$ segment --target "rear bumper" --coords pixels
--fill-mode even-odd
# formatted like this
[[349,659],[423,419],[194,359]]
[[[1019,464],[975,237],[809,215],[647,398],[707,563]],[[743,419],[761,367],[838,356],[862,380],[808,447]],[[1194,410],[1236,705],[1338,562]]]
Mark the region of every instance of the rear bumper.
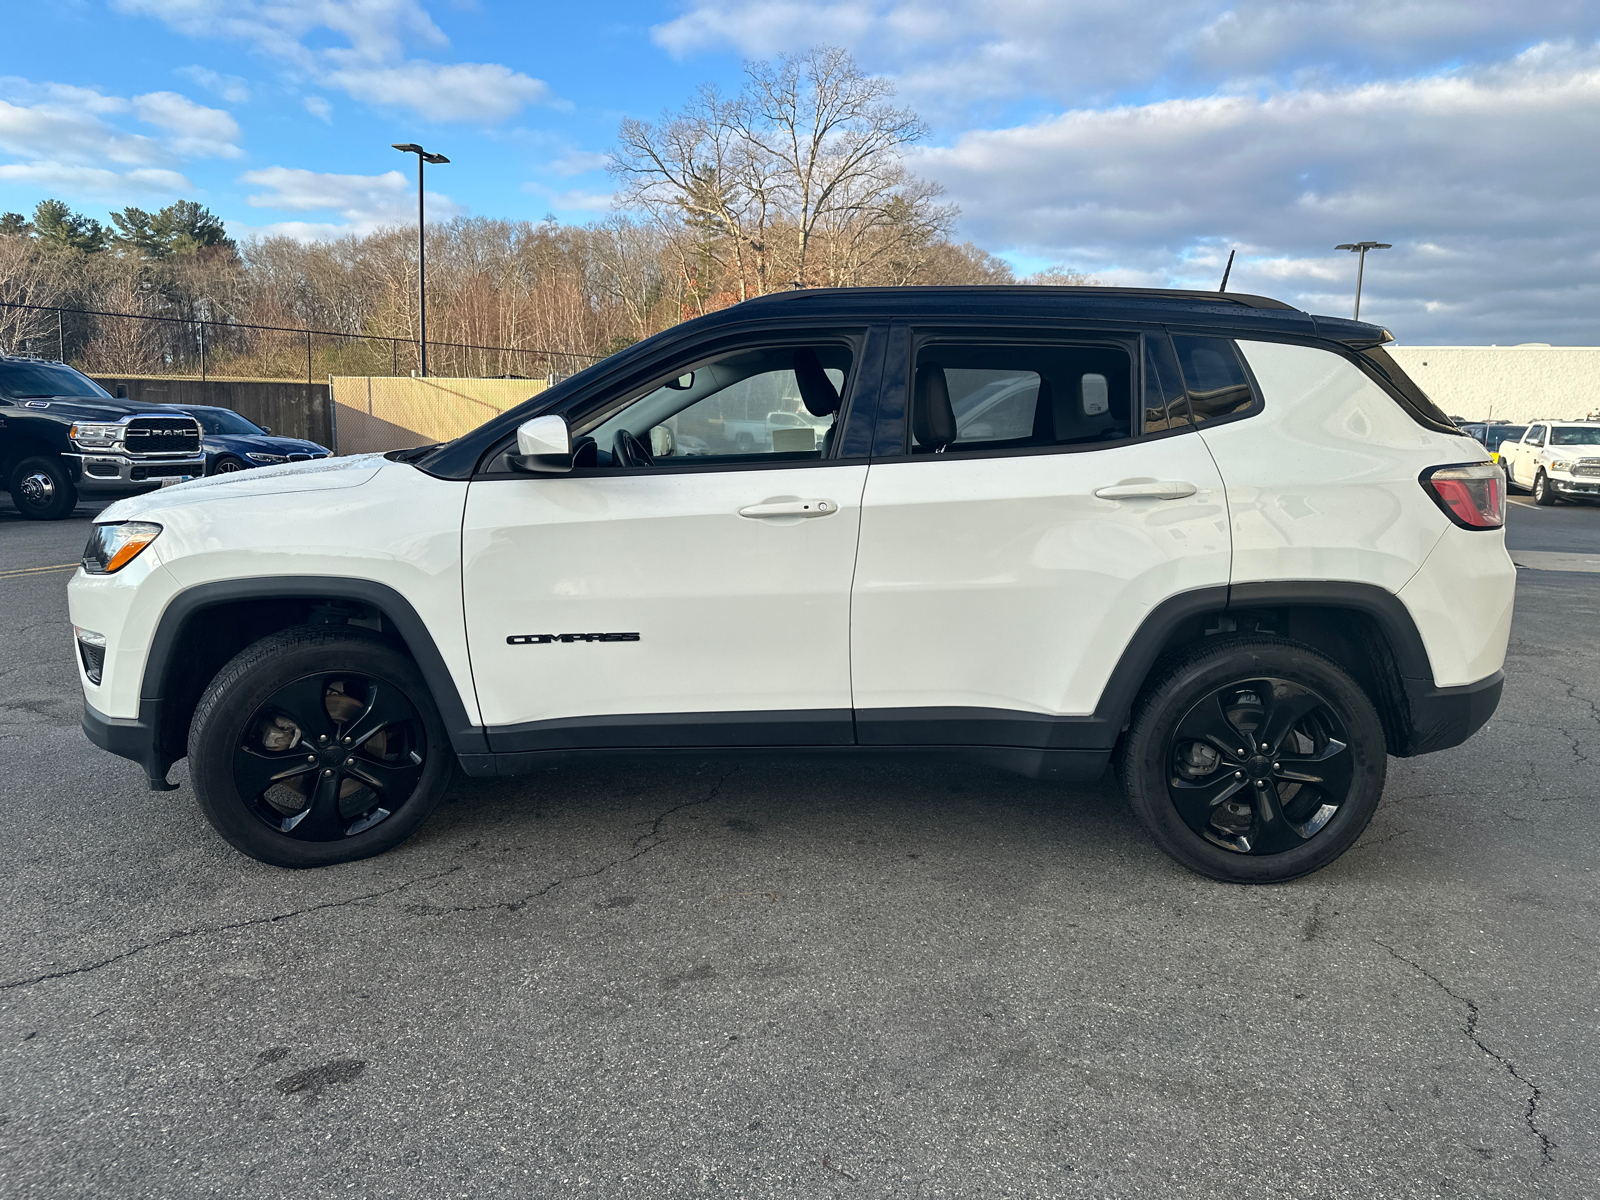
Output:
[[138,718],[118,718],[104,715],[85,701],[82,729],[87,738],[97,746],[113,754],[138,763],[144,768],[152,790],[173,790],[176,786],[167,782],[166,775],[174,760],[161,752],[159,744],[160,714],[160,700],[141,700]]
[[1409,746],[1395,752],[1407,757],[1450,748],[1462,744],[1483,726],[1495,712],[1503,692],[1504,672],[1496,671],[1493,675],[1471,684],[1454,687],[1437,687],[1427,680],[1403,679],[1411,719],[1411,737]]

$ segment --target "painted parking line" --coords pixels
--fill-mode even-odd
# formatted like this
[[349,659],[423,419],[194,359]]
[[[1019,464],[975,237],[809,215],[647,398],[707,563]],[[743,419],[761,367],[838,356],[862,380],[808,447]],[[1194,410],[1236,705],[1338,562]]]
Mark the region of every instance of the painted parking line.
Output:
[[75,563],[0,571],[0,578],[8,578],[44,574],[54,572],[76,570],[80,563]]
[[1600,574],[1600,555],[1533,551],[1512,551],[1511,560],[1519,567],[1537,570]]

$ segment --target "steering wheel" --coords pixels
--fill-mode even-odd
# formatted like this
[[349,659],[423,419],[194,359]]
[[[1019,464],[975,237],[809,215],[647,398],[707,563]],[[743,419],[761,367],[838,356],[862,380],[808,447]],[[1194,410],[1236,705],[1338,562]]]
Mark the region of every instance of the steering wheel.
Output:
[[645,467],[654,465],[653,456],[637,438],[626,429],[619,429],[614,438],[612,449],[614,464],[628,467]]

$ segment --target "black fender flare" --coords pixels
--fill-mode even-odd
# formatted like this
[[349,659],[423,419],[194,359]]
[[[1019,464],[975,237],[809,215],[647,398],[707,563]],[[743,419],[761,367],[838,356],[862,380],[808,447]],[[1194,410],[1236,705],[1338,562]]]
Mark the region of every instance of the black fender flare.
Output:
[[175,595],[164,609],[150,643],[140,693],[141,715],[148,705],[156,712],[162,703],[173,658],[180,651],[183,634],[192,620],[208,609],[233,602],[268,599],[348,600],[376,608],[393,626],[410,651],[425,679],[457,753],[484,753],[488,748],[482,727],[472,723],[457,686],[427,626],[410,602],[396,589],[370,580],[333,576],[269,576],[216,581],[194,585]]
[[1165,646],[1185,621],[1198,616],[1262,609],[1309,607],[1355,611],[1372,619],[1385,636],[1406,692],[1434,690],[1434,677],[1426,649],[1413,618],[1397,596],[1377,585],[1338,581],[1288,581],[1246,583],[1197,589],[1170,597],[1150,611],[1124,650],[1098,701],[1093,720],[1103,728],[1119,732]]

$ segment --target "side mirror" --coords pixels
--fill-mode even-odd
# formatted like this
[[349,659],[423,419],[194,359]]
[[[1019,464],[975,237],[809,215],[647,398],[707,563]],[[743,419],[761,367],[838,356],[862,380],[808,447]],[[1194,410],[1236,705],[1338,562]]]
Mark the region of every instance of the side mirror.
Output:
[[562,474],[572,470],[573,460],[570,430],[564,417],[557,415],[546,415],[532,418],[518,427],[516,450],[508,456],[511,465],[517,470],[539,474]]
[[272,434],[272,427],[269,425],[263,425],[259,426],[265,434]]
[[128,398],[129,395],[127,385],[118,383],[116,386],[116,390],[115,394],[116,398],[123,399]]

